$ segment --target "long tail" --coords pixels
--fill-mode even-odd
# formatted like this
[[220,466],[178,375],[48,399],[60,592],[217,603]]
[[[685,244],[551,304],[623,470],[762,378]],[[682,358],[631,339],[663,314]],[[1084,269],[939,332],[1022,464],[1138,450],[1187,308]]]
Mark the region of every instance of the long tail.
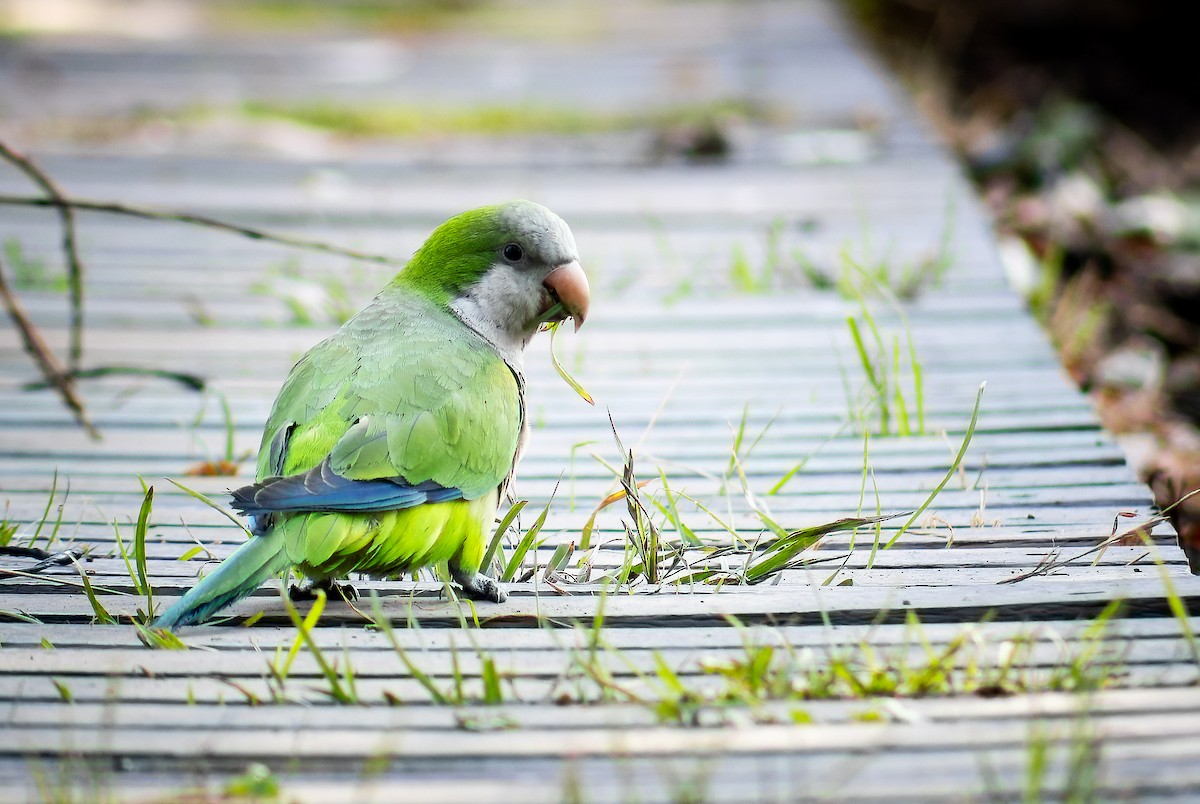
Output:
[[266,580],[286,568],[290,563],[285,551],[283,535],[270,528],[266,533],[252,537],[235,551],[215,570],[199,582],[178,601],[154,621],[152,628],[173,630],[177,627],[201,623],[219,610],[249,595]]

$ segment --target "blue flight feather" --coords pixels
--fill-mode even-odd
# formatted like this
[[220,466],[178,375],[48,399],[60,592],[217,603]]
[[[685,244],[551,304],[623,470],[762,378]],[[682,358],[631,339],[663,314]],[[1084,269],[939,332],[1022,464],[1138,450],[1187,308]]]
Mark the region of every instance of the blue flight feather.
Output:
[[257,516],[280,512],[349,512],[368,513],[404,509],[423,504],[464,499],[461,490],[442,486],[432,481],[410,484],[399,478],[355,480],[336,474],[327,460],[307,472],[291,476],[270,478],[232,491],[233,507],[246,515]]

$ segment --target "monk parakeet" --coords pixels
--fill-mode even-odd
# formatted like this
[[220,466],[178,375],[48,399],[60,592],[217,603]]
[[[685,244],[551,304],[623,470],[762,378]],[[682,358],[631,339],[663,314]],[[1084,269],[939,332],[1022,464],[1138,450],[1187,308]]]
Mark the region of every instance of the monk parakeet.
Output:
[[542,323],[573,318],[577,329],[586,317],[590,294],[571,230],[558,216],[534,202],[517,201],[464,212],[439,226],[386,288],[334,334],[307,352],[291,370],[274,404],[261,443],[255,483],[233,491],[234,507],[249,517],[252,537],[154,622],[157,629],[197,623],[252,592],[265,580],[290,567],[322,586],[356,571],[381,578],[444,562],[467,596],[501,603],[507,596],[502,586],[479,571],[498,505],[511,479],[528,432],[524,394],[523,351]]

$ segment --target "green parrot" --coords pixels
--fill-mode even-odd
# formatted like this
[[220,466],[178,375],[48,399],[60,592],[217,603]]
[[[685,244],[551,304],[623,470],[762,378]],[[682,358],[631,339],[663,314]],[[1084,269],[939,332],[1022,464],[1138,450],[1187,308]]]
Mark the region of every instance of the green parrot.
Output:
[[488,534],[529,432],[524,399],[523,351],[542,323],[573,318],[577,330],[586,318],[590,291],[570,228],[557,215],[531,201],[517,201],[466,211],[438,226],[405,267],[361,312],[299,359],[284,382],[265,427],[254,484],[232,491],[234,507],[249,518],[251,538],[158,618],[153,627],[170,629],[203,621],[290,566],[323,587],[354,571],[382,578],[443,562],[468,597],[502,603],[508,595],[497,581],[480,572]]

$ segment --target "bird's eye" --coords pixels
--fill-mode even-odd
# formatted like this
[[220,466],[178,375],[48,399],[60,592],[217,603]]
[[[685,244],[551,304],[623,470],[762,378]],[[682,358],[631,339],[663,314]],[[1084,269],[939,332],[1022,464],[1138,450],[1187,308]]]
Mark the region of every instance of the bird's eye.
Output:
[[514,243],[510,243],[503,248],[502,253],[505,259],[514,262],[520,261],[524,255],[523,249],[518,245]]

